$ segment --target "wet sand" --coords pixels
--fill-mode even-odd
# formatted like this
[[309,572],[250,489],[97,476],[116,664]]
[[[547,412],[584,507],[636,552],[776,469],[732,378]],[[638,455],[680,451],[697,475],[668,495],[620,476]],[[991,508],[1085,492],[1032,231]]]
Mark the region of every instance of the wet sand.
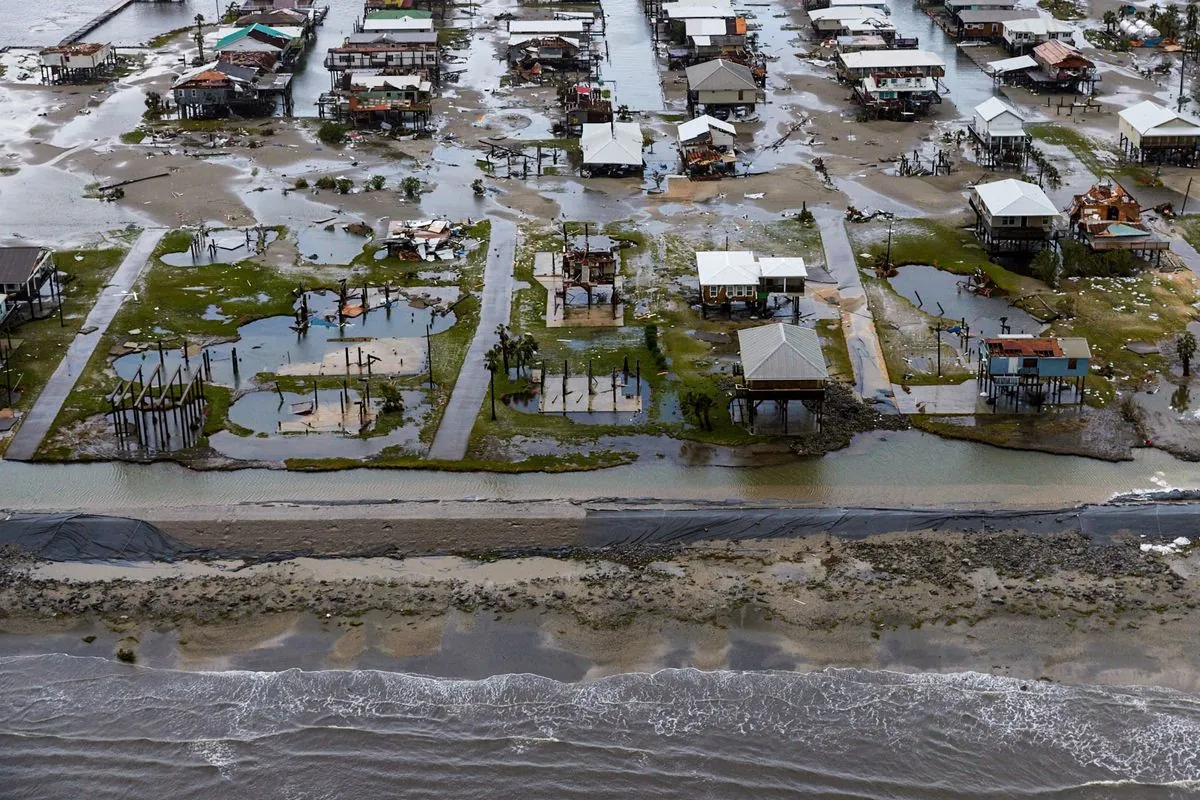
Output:
[[1164,554],[1142,551],[1136,538],[1100,545],[1074,534],[1043,537],[1000,533],[969,536],[924,532],[848,542],[821,536],[737,546],[722,542],[575,552],[569,557],[299,559],[271,563],[73,564],[6,561],[0,591],[0,654],[59,652],[113,657],[120,648],[145,665],[194,669],[377,668],[465,677],[525,671],[571,680],[666,667],[811,670],[842,666],[942,672],[971,670],[1013,677],[1080,683],[1148,684],[1200,691],[1200,673],[1187,645],[1200,631],[1200,555],[1187,548]]

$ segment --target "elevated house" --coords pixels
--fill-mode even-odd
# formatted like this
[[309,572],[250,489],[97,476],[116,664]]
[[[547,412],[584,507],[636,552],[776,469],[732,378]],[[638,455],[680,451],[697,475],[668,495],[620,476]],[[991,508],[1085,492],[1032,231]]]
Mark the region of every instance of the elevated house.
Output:
[[861,6],[839,6],[809,12],[810,23],[817,34],[825,39],[835,38],[841,36],[866,35],[875,35],[881,37],[890,45],[897,39],[896,28],[887,14],[872,8]]
[[685,73],[688,90],[688,108],[692,113],[703,112],[711,115],[715,112],[727,114],[731,110],[742,109],[752,112],[763,93],[748,66],[725,59],[717,59],[688,67]]
[[928,112],[932,106],[942,102],[936,78],[931,77],[884,73],[875,73],[864,78],[854,86],[854,100],[862,106],[867,117],[903,120],[913,119]]
[[589,36],[593,27],[592,19],[569,18],[567,19],[533,20],[513,20],[508,23],[508,32],[512,35],[541,36],[553,35],[582,40]]
[[235,115],[245,117],[267,116],[273,113],[277,105],[277,97],[283,96],[285,113],[291,113],[291,73],[274,73],[261,65],[270,62],[274,55],[267,53],[233,53],[222,55],[221,59],[183,74],[172,85],[172,96],[181,119],[216,119]]
[[992,253],[1007,251],[1035,251],[1052,244],[1061,214],[1041,188],[1034,184],[1015,179],[975,185],[971,190],[969,204],[976,216],[975,231],[987,250]]
[[794,303],[804,292],[807,273],[803,258],[757,257],[752,251],[698,251],[696,257],[702,315],[706,315],[708,306],[716,305],[731,313],[733,302],[743,303],[752,312],[764,311],[771,293],[790,295]]
[[110,43],[76,43],[74,44],[61,44],[43,48],[39,52],[39,62],[42,82],[48,84],[83,83],[105,79],[112,74],[117,65],[117,53]]
[[998,98],[993,97],[975,107],[969,127],[970,133],[977,146],[978,160],[981,166],[994,168],[1005,167],[1023,169],[1026,162],[1031,136],[1024,130],[1025,118],[1011,106]]
[[35,317],[34,304],[41,310],[43,302],[42,291],[46,283],[51,283],[53,292],[53,280],[57,272],[52,251],[46,247],[0,247],[0,295],[4,295],[7,314],[14,313],[20,302],[28,303],[29,317]]
[[563,90],[561,96],[564,112],[563,131],[569,136],[580,136],[583,124],[592,124],[611,123],[614,118],[611,100],[605,96],[603,91],[599,86],[589,83],[576,83]]
[[994,408],[1003,402],[1013,402],[1019,412],[1022,401],[1035,408],[1049,402],[1061,402],[1064,391],[1072,391],[1074,401],[1081,404],[1084,399],[1084,385],[1090,370],[1091,354],[1087,339],[1072,337],[1053,337],[1016,334],[1010,334],[984,340],[980,343],[978,377],[988,395],[988,402]]
[[958,40],[978,40],[998,42],[1003,41],[1004,25],[1009,22],[1036,18],[1040,15],[1035,9],[1008,9],[966,10],[959,12],[953,20],[953,33]]
[[357,70],[377,70],[399,74],[427,74],[435,84],[440,81],[440,54],[435,31],[356,33],[347,37],[341,46],[329,49],[323,66],[331,73],[331,86],[336,86],[343,72]]
[[1071,234],[1084,243],[1095,253],[1116,250],[1127,250],[1147,260],[1160,261],[1162,252],[1170,249],[1170,241],[1155,234],[1141,219],[1140,205],[1124,188],[1110,177],[1105,177],[1086,192],[1075,196],[1067,213]]
[[743,60],[748,57],[746,20],[740,16],[730,19],[688,19],[685,24],[685,40],[688,53],[686,64],[688,65],[723,57],[730,57]]
[[565,281],[572,285],[578,285],[588,290],[590,306],[591,288],[597,285],[614,284],[619,270],[618,247],[610,236],[591,234],[588,224],[585,222],[585,234],[568,237],[564,231],[564,245],[562,251],[562,274]]
[[285,31],[289,29],[297,29],[305,39],[310,40],[316,36],[315,20],[311,14],[290,8],[274,8],[276,9],[252,12],[238,16],[234,24],[240,28],[258,24],[278,30]]
[[430,31],[435,30],[431,12],[427,10],[411,9],[386,9],[382,10],[365,11],[363,18],[356,26],[356,32],[397,32]]
[[586,176],[624,177],[641,173],[644,167],[644,160],[642,155],[643,137],[639,124],[631,122],[612,122],[605,124],[581,124],[580,144],[582,149],[582,165],[581,174]]
[[759,408],[763,402],[772,402],[782,422],[782,433],[789,433],[789,403],[799,401],[812,413],[818,430],[822,424],[823,402],[829,377],[819,338],[814,330],[796,325],[774,323],[738,331],[740,370],[734,394],[740,408],[742,422],[754,432],[759,421]]
[[1170,164],[1194,167],[1200,147],[1200,121],[1157,104],[1152,101],[1145,101],[1121,110],[1118,114],[1119,143],[1125,159],[1136,163]]
[[677,131],[679,151],[685,173],[692,178],[717,178],[736,172],[737,157],[734,147],[736,128],[732,124],[707,115],[703,115],[679,125]]
[[1038,66],[1028,73],[1031,83],[1041,91],[1051,92],[1062,91],[1084,94],[1092,94],[1095,84],[1100,79],[1095,64],[1072,46],[1060,41],[1048,41],[1033,48],[1031,55]]
[[1017,4],[1016,0],[944,0],[944,9],[952,21],[960,14],[967,11],[990,11],[1014,9]]
[[884,14],[890,14],[890,8],[886,0],[805,0],[805,10],[810,11],[829,8],[846,7],[850,6],[868,8]]
[[1011,85],[1022,86],[1032,84],[1031,73],[1039,67],[1037,63],[1029,54],[987,62],[982,68],[985,73],[992,77],[996,85]]
[[333,92],[321,97],[318,104],[320,116],[349,121],[356,127],[386,127],[421,128],[428,124],[432,103],[432,84],[426,75],[391,75],[368,71],[348,71],[343,73],[340,82]]
[[838,54],[836,68],[839,80],[856,84],[869,76],[876,75],[941,78],[945,75],[945,63],[938,55],[920,50],[867,50],[862,51]]
[[1075,27],[1069,23],[1057,19],[1047,14],[1040,14],[1036,17],[1010,20],[1003,22],[1002,42],[1011,55],[1025,54],[1040,44],[1053,41],[1063,41],[1068,44],[1073,42]]

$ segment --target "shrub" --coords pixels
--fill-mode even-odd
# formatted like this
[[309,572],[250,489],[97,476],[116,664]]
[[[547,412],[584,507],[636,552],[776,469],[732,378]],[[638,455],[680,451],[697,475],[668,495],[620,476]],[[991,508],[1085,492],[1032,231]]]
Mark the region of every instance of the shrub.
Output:
[[407,197],[414,198],[420,193],[422,186],[420,179],[414,176],[408,176],[401,181],[401,186],[404,192]]
[[309,188],[309,183],[305,178],[301,177],[295,180],[294,185],[294,189],[301,190]]
[[346,137],[347,129],[344,125],[331,121],[323,122],[318,131],[318,138],[323,142],[329,145],[337,145],[342,143]]
[[348,194],[353,187],[354,184],[352,180],[344,177],[342,178],[337,178],[335,182],[335,189],[338,194]]
[[318,178],[315,185],[317,189],[324,190],[332,190],[336,189],[337,184],[334,178],[330,176],[323,176]]
[[386,177],[382,175],[373,175],[366,183],[366,188],[370,191],[375,191],[384,190],[386,183]]

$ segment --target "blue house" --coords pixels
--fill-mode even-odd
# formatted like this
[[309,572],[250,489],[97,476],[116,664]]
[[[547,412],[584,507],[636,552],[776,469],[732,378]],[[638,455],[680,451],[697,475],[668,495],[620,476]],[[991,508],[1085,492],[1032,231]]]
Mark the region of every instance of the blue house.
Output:
[[1073,389],[1075,402],[1082,403],[1084,383],[1090,371],[1091,352],[1086,339],[1074,337],[1041,337],[1011,334],[984,340],[980,346],[979,379],[987,391],[990,405],[996,406],[1002,400],[1014,401],[1018,411],[1023,398],[1032,405],[1039,406],[1048,401],[1061,402],[1063,391]]

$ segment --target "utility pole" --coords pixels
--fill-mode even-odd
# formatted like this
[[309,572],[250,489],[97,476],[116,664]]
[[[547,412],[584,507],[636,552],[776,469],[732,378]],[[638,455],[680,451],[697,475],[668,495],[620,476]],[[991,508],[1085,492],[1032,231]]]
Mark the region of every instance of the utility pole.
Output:
[[936,359],[937,367],[937,376],[942,378],[941,349],[941,333],[945,328],[943,318],[938,316],[935,328],[937,339],[937,355]]
[[1187,203],[1190,195],[1190,191],[1192,184],[1193,179],[1190,177],[1186,188],[1184,197],[1183,202],[1181,206],[1180,212],[1181,215],[1185,213]]
[[887,246],[885,262],[885,270],[890,270],[891,266],[892,240],[894,217],[889,217],[889,222]]
[[202,27],[205,20],[203,14],[196,14],[195,21],[197,26],[196,30],[195,39],[198,49],[198,56],[200,63],[204,63],[203,44],[203,32]]
[[426,328],[427,350],[428,373],[430,390],[432,390],[434,386],[434,379],[431,342],[431,326],[427,324]]

